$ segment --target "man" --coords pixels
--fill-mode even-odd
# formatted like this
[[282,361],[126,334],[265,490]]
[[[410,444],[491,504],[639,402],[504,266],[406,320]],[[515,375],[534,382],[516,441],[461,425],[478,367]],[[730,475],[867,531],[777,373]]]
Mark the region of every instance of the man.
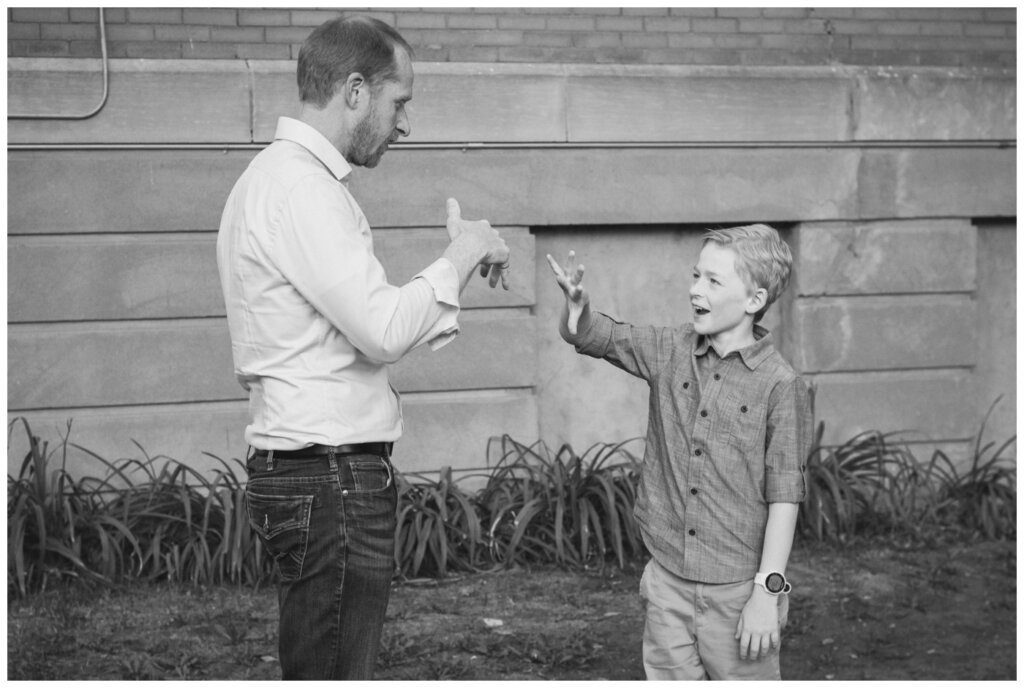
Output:
[[280,657],[284,679],[371,679],[392,579],[397,499],[390,458],[391,446],[403,429],[398,395],[389,384],[386,366],[425,342],[437,349],[458,334],[459,295],[478,265],[493,288],[500,279],[506,290],[509,250],[487,221],[463,221],[457,202],[449,198],[447,228],[451,241],[442,256],[402,287],[390,285],[374,253],[369,225],[345,183],[352,166],[375,167],[393,141],[411,132],[405,107],[413,95],[412,49],[398,33],[381,22],[363,17],[332,20],[313,31],[300,50],[297,73],[301,105],[298,119],[280,118],[274,142],[254,158],[227,199],[218,235],[217,255],[232,342],[235,372],[250,398],[246,440],[254,450],[247,463],[249,519],[280,568]]

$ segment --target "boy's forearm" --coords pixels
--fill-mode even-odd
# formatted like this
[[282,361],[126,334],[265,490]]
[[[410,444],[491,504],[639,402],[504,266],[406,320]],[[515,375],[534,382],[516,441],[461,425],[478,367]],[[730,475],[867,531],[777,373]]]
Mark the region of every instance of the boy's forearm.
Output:
[[769,503],[768,516],[759,572],[773,572],[785,573],[793,542],[799,507],[797,503]]

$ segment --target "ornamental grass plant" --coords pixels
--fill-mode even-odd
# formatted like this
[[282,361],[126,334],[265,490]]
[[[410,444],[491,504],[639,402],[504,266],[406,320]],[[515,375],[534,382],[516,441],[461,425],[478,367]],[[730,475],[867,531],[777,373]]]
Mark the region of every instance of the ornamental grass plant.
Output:
[[499,439],[500,458],[487,477],[487,484],[476,496],[481,512],[485,515],[491,559],[497,564],[526,563],[552,563],[573,568],[601,566],[611,557],[620,567],[643,551],[638,527],[633,516],[639,470],[639,460],[624,447],[629,443],[593,445],[580,456],[566,443],[553,454],[542,441],[527,447],[506,435]]
[[823,446],[824,423],[818,424],[807,464],[807,499],[800,505],[799,535],[816,540],[840,544],[852,542],[856,537],[880,534],[926,537],[944,529],[957,529],[977,538],[1011,539],[1016,537],[1016,462],[1012,450],[1016,441],[1015,435],[998,445],[984,439],[985,426],[999,399],[995,400],[985,415],[974,439],[966,468],[959,468],[941,448],[934,449],[929,460],[921,462],[912,452],[908,432],[865,432],[836,447]]
[[[53,581],[67,578],[105,584],[127,579],[163,580],[196,584],[237,583],[253,584],[270,575],[272,567],[263,555],[263,547],[248,524],[244,501],[244,487],[224,461],[210,479],[184,464],[168,457],[150,457],[138,446],[144,458],[112,462],[69,441],[71,425],[59,445],[52,449],[32,432],[27,420],[20,418],[9,423],[9,435],[19,423],[29,437],[29,449],[16,476],[8,476],[8,587],[21,596],[46,587]],[[75,478],[66,470],[69,446],[81,450],[97,461],[105,472],[104,476]]]
[[[28,436],[29,448],[16,475],[8,475],[8,594],[22,597],[69,580],[104,586],[132,580],[165,581],[200,586],[226,583],[251,586],[271,583],[275,574],[273,564],[247,522],[241,469],[213,456],[220,466],[209,477],[170,457],[148,455],[136,444],[143,458],[110,461],[69,441],[71,427],[55,447],[34,435],[28,421],[20,417],[9,422],[9,436],[18,429]],[[522,566],[553,565],[574,570],[626,567],[646,554],[633,514],[640,461],[630,449],[634,443],[595,444],[581,454],[566,443],[553,451],[541,441],[528,446],[506,435],[489,441],[490,469],[457,477],[448,467],[434,476],[398,473],[399,502],[395,554],[396,571],[402,579],[441,578],[456,572],[475,572]],[[916,459],[904,433],[867,432],[835,447],[822,445],[823,425],[819,424],[807,465],[808,498],[800,507],[798,537],[844,546],[859,538],[890,534],[926,539],[936,532],[949,530],[977,539],[1008,539],[1016,536],[1015,436],[997,445],[983,437],[989,409],[978,433],[969,460],[960,467],[939,449],[926,462]],[[68,449],[74,447],[97,462],[99,470],[78,479],[67,470]]]

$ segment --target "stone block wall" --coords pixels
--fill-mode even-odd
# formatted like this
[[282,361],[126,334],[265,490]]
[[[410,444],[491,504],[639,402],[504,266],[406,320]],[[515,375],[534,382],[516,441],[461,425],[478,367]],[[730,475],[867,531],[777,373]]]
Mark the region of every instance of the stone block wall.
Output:
[[[393,370],[405,403],[407,433],[395,457],[405,471],[483,466],[488,438],[507,432],[521,441],[569,442],[579,448],[643,435],[646,407],[643,384],[571,352],[554,331],[561,295],[551,281],[544,256],[576,249],[587,263],[596,304],[626,320],[669,324],[687,319],[686,291],[702,228],[765,220],[778,226],[797,256],[796,281],[769,319],[784,354],[815,383],[829,443],[866,429],[920,431],[920,441],[963,451],[990,402],[1000,395],[993,437],[1006,438],[1015,428],[1015,267],[1015,76],[1011,70],[868,67],[711,66],[418,62],[411,137],[389,153],[375,171],[358,171],[351,185],[373,225],[381,258],[394,282],[408,279],[444,245],[444,198],[457,196],[467,217],[487,217],[507,235],[518,257],[511,293],[474,285],[466,295],[463,338],[436,354],[417,352]],[[249,159],[271,139],[277,116],[295,114],[293,60],[122,59],[110,60],[110,97],[98,115],[82,121],[10,119],[8,130],[8,414],[29,417],[36,431],[51,438],[73,417],[73,441],[108,458],[139,455],[136,446],[211,468],[210,456],[240,458],[246,401],[233,376],[212,246],[224,198]],[[102,68],[95,59],[9,58],[8,112],[83,113],[95,104]],[[15,471],[23,449],[16,437],[7,457]],[[186,15],[153,9],[152,20]],[[88,458],[75,453],[72,468],[87,466]],[[230,9],[219,20],[242,16]]]
[[818,388],[818,416],[832,426],[829,436],[850,438],[866,430],[911,430],[925,438],[966,438],[978,429],[981,417],[978,410],[986,391],[971,389],[970,372],[979,361],[979,327],[990,325],[979,321],[976,295],[977,227],[967,220],[909,220],[856,223],[804,223],[798,227],[796,244],[801,263],[796,275],[797,298],[798,365]]

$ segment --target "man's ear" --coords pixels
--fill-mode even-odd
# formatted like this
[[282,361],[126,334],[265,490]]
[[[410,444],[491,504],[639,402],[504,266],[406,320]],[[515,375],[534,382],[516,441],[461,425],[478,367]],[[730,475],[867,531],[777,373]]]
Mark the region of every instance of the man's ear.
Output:
[[369,95],[369,90],[367,82],[361,73],[353,71],[341,85],[342,93],[345,102],[348,107],[356,110]]
[[767,291],[763,288],[757,288],[750,297],[746,309],[746,313],[755,314],[763,308],[767,301]]

